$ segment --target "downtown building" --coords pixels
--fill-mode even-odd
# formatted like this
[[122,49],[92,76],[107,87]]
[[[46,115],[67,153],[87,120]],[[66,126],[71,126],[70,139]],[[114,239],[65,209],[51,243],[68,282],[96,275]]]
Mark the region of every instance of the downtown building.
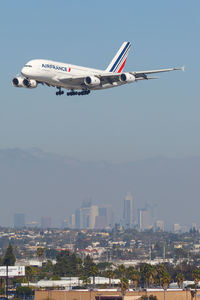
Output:
[[142,231],[152,229],[153,227],[152,217],[151,212],[150,210],[143,208],[145,209],[139,209],[138,212],[138,227],[139,231]]
[[25,214],[23,213],[15,213],[14,216],[14,228],[21,229],[25,227],[26,226],[25,221]]
[[75,228],[80,229],[93,229],[95,228],[95,224],[96,218],[98,215],[98,206],[94,205],[92,205],[90,201],[88,202],[83,202],[82,207],[76,210],[75,213]]
[[133,198],[131,193],[127,193],[124,199],[123,216],[123,226],[130,228],[134,226],[134,215],[133,202]]

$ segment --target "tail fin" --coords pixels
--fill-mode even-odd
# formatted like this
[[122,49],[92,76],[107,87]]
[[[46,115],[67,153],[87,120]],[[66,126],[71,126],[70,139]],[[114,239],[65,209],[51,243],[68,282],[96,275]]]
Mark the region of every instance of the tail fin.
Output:
[[108,66],[105,71],[110,72],[120,73],[123,69],[125,65],[129,50],[130,50],[131,44],[130,42],[124,42],[121,46],[117,53],[112,60]]

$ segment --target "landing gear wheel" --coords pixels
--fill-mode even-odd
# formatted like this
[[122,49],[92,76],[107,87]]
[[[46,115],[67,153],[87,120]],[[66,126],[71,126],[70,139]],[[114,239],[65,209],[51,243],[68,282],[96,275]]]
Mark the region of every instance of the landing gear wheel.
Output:
[[63,95],[64,94],[64,90],[63,92],[60,87],[57,87],[58,91],[57,90],[56,95]]
[[88,95],[90,92],[90,90],[86,90],[78,91],[71,90],[71,92],[67,92],[67,96],[71,96],[78,95],[78,96],[83,95]]

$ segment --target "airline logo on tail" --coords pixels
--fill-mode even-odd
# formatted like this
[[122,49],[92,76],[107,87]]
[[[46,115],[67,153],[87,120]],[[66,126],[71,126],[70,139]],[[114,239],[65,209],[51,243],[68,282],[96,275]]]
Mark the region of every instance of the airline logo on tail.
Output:
[[122,72],[123,69],[125,65],[129,50],[130,50],[131,44],[130,42],[124,42],[115,56],[105,71],[118,73]]

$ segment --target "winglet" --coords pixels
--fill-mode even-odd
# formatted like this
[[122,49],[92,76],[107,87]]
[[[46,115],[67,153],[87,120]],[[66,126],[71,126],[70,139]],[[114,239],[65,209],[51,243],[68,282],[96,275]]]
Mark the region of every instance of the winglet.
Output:
[[185,69],[185,66],[183,66],[180,68],[184,73]]
[[185,66],[183,66],[179,68],[174,68],[174,70],[180,70],[184,72],[185,70]]

